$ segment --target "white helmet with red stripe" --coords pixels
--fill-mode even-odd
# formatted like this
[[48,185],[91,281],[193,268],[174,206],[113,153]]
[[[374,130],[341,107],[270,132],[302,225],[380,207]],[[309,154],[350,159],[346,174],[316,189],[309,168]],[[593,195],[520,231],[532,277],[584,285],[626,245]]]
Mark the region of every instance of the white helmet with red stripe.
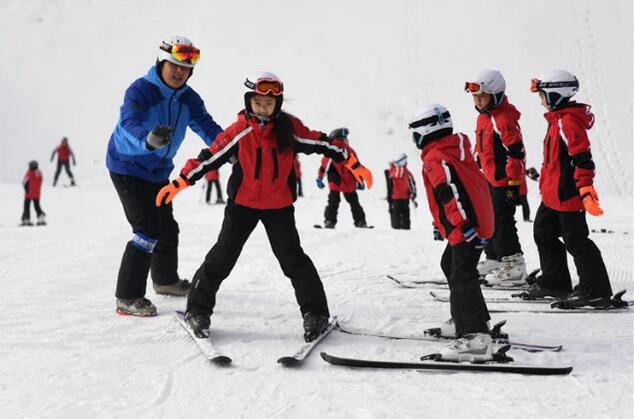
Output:
[[[171,37],[166,41],[162,41],[157,54],[157,62],[160,63],[166,60],[183,67],[193,68],[196,64],[200,56],[200,51],[193,45],[192,41],[185,37],[176,35]],[[176,47],[191,47],[183,54],[182,59],[178,59],[179,54],[172,51]]]
[[248,113],[252,113],[250,102],[251,97],[256,94],[273,96],[276,100],[276,106],[272,118],[275,118],[281,110],[283,99],[284,86],[280,78],[272,72],[262,71],[258,71],[247,77],[244,82],[244,86],[246,89],[244,96],[245,104],[245,108]]
[[579,91],[579,83],[577,78],[570,72],[563,70],[551,70],[532,80],[531,87],[532,92],[544,91],[546,102],[550,110],[569,102],[567,101]]
[[465,84],[465,91],[474,94],[480,94],[485,93],[491,95],[492,108],[498,106],[501,102],[503,100],[506,88],[506,82],[500,71],[487,69],[480,72],[475,78],[468,80]]

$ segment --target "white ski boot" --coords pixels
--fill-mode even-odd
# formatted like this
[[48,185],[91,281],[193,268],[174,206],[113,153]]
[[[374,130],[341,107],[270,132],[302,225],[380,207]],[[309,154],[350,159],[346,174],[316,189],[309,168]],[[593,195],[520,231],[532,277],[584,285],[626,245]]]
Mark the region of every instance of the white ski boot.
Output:
[[485,278],[486,282],[490,285],[505,285],[514,286],[525,285],[527,284],[526,279],[528,276],[526,269],[524,258],[522,253],[517,253],[513,255],[503,257],[498,267],[491,271]]
[[486,258],[488,259],[483,260],[478,263],[477,268],[479,276],[483,277],[499,266],[500,262],[496,260]]
[[37,221],[37,225],[40,226],[46,225],[46,221],[45,216],[46,215],[42,214],[38,216]]
[[488,333],[474,333],[465,335],[461,338],[457,339],[444,348],[440,352],[440,360],[452,362],[485,362],[493,359],[493,346],[491,338]]

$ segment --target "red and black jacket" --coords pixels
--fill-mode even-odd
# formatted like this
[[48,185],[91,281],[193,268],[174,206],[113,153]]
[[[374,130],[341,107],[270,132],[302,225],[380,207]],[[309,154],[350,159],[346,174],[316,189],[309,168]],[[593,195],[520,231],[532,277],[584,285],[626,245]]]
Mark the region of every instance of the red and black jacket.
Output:
[[413,200],[417,197],[416,190],[416,185],[415,180],[411,172],[405,167],[392,165],[388,171],[386,176],[388,193],[389,200]]
[[75,158],[71,148],[67,145],[69,144],[60,144],[59,146],[54,149],[52,153],[51,160],[52,160],[56,152],[58,155],[58,160],[64,162],[70,161],[69,160],[72,155],[73,161],[73,163]]
[[441,235],[454,245],[464,242],[463,230],[472,227],[482,239],[489,239],[494,233],[493,212],[489,186],[472,155],[470,142],[465,134],[459,133],[440,138],[427,144],[420,153],[423,164],[422,174],[428,202],[435,226],[440,230]]
[[520,181],[524,173],[524,147],[520,128],[518,123],[521,114],[513,105],[509,103],[508,98],[504,97],[503,101],[489,112],[479,114],[476,125],[476,139],[475,150],[479,164],[486,179],[492,186],[499,187],[509,186],[509,180]]
[[[318,170],[318,177],[322,179],[326,173],[327,175],[328,185],[330,190],[345,193],[351,193],[356,191],[357,182],[351,171],[344,165],[343,161],[339,162],[327,156],[322,158],[320,166]],[[346,149],[350,155],[356,155],[356,152],[343,141],[339,140],[333,140],[331,144],[343,149]]]
[[37,169],[33,170],[28,170],[25,175],[22,182],[25,190],[25,199],[39,199],[40,197],[42,182],[43,178],[42,173]]
[[235,161],[227,190],[230,199],[236,204],[256,209],[278,209],[290,206],[296,200],[296,177],[294,169],[295,153],[309,154],[316,153],[323,154],[339,162],[346,160],[349,155],[347,150],[330,143],[326,135],[322,132],[310,130],[296,117],[289,115],[295,140],[291,148],[284,151],[279,151],[277,140],[274,134],[274,121],[263,125],[254,117],[248,118],[242,110],[238,115],[238,120],[217,136],[209,148],[203,149],[197,159],[189,159],[181,171],[181,175],[192,185],[209,170],[217,169],[227,161]]
[[544,116],[548,122],[548,127],[543,147],[543,160],[539,184],[542,201],[548,207],[555,210],[568,212],[585,210],[578,191],[580,187],[592,185],[595,173],[595,168],[590,149],[590,143],[586,131],[593,126],[594,118],[589,105],[573,102],[556,110],[545,113]]
[[209,170],[205,175],[205,179],[208,181],[215,181],[219,179],[219,174],[218,170]]

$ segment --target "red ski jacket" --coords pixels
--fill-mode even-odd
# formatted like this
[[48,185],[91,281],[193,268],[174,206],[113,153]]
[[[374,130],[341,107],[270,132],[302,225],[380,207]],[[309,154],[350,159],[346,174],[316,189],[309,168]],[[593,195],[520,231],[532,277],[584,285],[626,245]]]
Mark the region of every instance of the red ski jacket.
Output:
[[411,172],[405,166],[391,166],[388,172],[388,186],[389,198],[392,200],[407,200],[416,198],[416,185],[415,180]]
[[299,159],[296,158],[294,161],[294,167],[295,175],[297,179],[301,178],[302,174],[301,169],[301,164],[299,160]]
[[28,170],[25,175],[23,179],[23,184],[25,191],[25,199],[39,199],[40,197],[42,182],[43,179],[42,174],[39,170]]
[[72,151],[68,145],[66,144],[61,144],[53,150],[51,158],[52,161],[55,154],[56,152],[58,155],[58,160],[61,161],[69,161],[70,156],[72,156],[74,161],[74,155]]
[[219,174],[218,170],[209,170],[205,175],[205,179],[208,181],[214,181],[219,179]]
[[476,139],[475,150],[479,164],[486,179],[492,186],[499,187],[508,186],[510,180],[519,181],[523,175],[525,170],[523,165],[524,149],[519,123],[520,113],[513,105],[509,103],[508,98],[504,97],[503,102],[488,113],[480,113],[477,119],[476,128]]
[[348,151],[329,142],[327,136],[322,132],[310,130],[296,117],[289,115],[295,140],[291,149],[279,152],[272,122],[261,125],[255,117],[247,118],[245,112],[241,111],[236,122],[219,134],[209,148],[203,149],[197,158],[188,160],[181,171],[181,175],[192,185],[208,171],[216,169],[229,160],[235,161],[227,189],[229,198],[239,205],[255,209],[278,209],[290,206],[296,200],[296,180],[293,164],[296,153],[310,154],[315,153],[323,154],[340,163],[349,157]]
[[539,179],[539,184],[542,201],[548,207],[555,210],[567,212],[576,211],[583,211],[584,207],[578,191],[579,188],[593,184],[595,168],[590,149],[590,143],[586,131],[593,126],[594,118],[589,105],[573,102],[556,110],[545,113],[544,116],[548,122],[548,127],[543,147],[543,161]]
[[479,236],[484,239],[492,237],[494,231],[493,212],[492,203],[488,183],[479,169],[470,150],[471,145],[466,134],[458,133],[441,138],[426,145],[421,152],[421,157],[423,164],[422,174],[428,202],[433,219],[441,234],[452,246],[464,242],[463,229],[473,227]]
[[[344,193],[356,192],[357,181],[351,171],[341,162],[334,161],[329,157],[323,157],[318,172],[318,177],[323,178],[326,172],[330,191],[336,191]],[[347,150],[349,154],[356,156],[356,152],[343,141],[339,140],[333,140],[332,144]]]

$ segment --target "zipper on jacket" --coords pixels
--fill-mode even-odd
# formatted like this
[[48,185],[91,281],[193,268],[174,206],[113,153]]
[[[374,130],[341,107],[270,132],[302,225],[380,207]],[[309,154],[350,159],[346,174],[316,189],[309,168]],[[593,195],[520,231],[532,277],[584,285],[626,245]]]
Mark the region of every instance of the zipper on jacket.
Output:
[[256,156],[254,179],[258,179],[260,178],[260,174],[262,161],[262,149],[263,148],[260,147],[256,148]]
[[273,169],[273,181],[274,181],[278,178],[279,174],[278,159],[278,153],[276,147],[272,149]]

